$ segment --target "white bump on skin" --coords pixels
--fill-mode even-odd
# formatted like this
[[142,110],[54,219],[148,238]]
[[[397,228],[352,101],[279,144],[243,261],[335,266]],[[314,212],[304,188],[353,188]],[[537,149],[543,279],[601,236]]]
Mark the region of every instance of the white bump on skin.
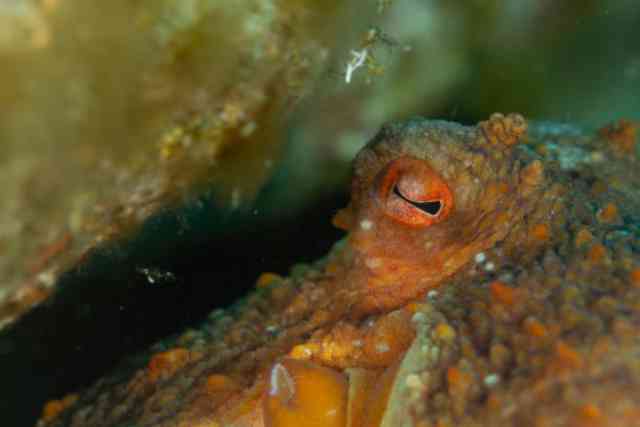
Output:
[[250,136],[256,130],[257,126],[256,122],[251,121],[246,124],[241,128],[240,132],[242,136],[246,138]]
[[483,263],[486,259],[486,256],[484,252],[480,252],[476,254],[474,258],[475,262],[479,264]]
[[427,293],[427,298],[433,300],[431,299],[435,299],[438,295],[438,291],[434,290],[432,290]]
[[493,262],[489,262],[485,264],[485,270],[488,271],[494,271],[495,269],[495,264]]
[[423,313],[421,312],[417,312],[412,316],[411,321],[414,323],[423,323],[427,320],[427,316]]
[[360,228],[363,230],[368,231],[372,229],[374,225],[375,224],[371,221],[367,219],[363,219],[360,223]]
[[[55,284],[55,272],[51,270],[47,270],[37,275],[37,278],[38,282],[45,286],[46,288],[50,288],[54,286]],[[0,299],[1,301],[2,297],[0,294]]]
[[487,387],[491,387],[497,384],[500,380],[500,376],[497,374],[489,374],[491,375],[487,375],[484,379],[484,383]]
[[380,267],[382,265],[382,261],[378,258],[368,258],[365,260],[365,264],[368,268],[373,269]]
[[390,349],[390,348],[388,344],[388,343],[384,342],[376,344],[376,351],[379,353],[385,353],[389,351]]
[[420,378],[417,374],[409,374],[406,378],[405,383],[406,381],[406,385],[410,388],[419,389],[423,388],[424,384]]

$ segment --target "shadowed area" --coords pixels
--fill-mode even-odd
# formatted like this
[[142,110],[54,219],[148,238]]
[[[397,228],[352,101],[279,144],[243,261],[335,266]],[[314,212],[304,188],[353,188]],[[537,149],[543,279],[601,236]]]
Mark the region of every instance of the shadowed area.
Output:
[[271,198],[268,187],[254,203],[255,208],[224,215],[211,199],[201,199],[179,210],[161,213],[147,222],[140,233],[129,241],[112,243],[93,252],[85,261],[61,277],[59,292],[49,301],[32,311],[0,336],[0,353],[4,395],[1,399],[4,422],[11,426],[33,425],[45,401],[87,386],[124,356],[142,350],[159,339],[200,321],[213,309],[227,306],[247,292],[261,272],[270,271],[285,274],[294,262],[310,261],[324,254],[342,234],[329,223],[334,211],[345,203],[344,195],[327,196],[294,218],[249,221],[249,216],[261,215],[261,206]]

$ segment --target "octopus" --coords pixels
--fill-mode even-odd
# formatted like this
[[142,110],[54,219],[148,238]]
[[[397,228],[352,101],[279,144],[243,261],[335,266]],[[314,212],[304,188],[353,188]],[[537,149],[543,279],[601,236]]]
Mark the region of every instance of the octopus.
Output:
[[354,159],[350,204],[334,216],[334,224],[348,233],[324,258],[310,265],[296,266],[288,278],[268,273],[259,278],[255,291],[229,309],[215,310],[201,326],[152,347],[140,365],[126,365],[82,392],[47,403],[38,426],[280,427],[285,426],[367,427],[372,426],[536,426],[640,426],[640,191],[639,163],[633,152],[619,149],[620,132],[587,133],[573,126],[550,123],[529,123],[519,114],[496,114],[472,127],[420,118],[384,126]]

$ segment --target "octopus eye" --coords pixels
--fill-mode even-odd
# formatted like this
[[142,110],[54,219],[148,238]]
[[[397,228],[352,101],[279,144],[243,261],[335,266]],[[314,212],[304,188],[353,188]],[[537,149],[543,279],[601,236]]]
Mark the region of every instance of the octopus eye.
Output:
[[428,201],[424,202],[419,202],[411,200],[406,197],[401,193],[396,185],[393,190],[396,195],[417,208],[421,210],[427,214],[431,216],[437,216],[441,209],[442,209],[443,203],[441,200]]
[[424,228],[446,219],[453,208],[453,195],[444,179],[423,160],[405,156],[392,161],[377,177],[377,198],[384,214],[401,223],[412,226]]

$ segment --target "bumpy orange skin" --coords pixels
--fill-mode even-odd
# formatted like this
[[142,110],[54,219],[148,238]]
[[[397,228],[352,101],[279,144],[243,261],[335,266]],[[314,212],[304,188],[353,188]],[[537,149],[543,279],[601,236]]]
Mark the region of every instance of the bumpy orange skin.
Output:
[[[353,310],[354,315],[392,309],[435,288],[464,265],[477,253],[492,246],[509,232],[509,228],[533,208],[532,202],[543,179],[543,171],[538,161],[524,168],[509,152],[526,129],[526,123],[519,114],[505,116],[497,114],[474,129],[456,127],[443,123],[410,123],[400,128],[391,126],[385,129],[356,157],[351,205],[341,215],[341,222],[350,231],[349,246],[353,258],[346,274],[346,280],[358,295],[358,301]],[[441,207],[433,216],[415,206],[428,201],[438,201]]]

